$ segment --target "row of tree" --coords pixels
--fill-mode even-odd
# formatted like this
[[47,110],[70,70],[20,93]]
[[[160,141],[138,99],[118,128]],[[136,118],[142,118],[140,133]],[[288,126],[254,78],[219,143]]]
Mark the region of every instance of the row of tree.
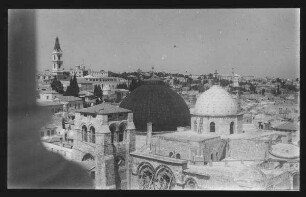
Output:
[[100,85],[94,85],[94,95],[97,99],[98,98],[102,99],[103,95],[103,92]]
[[67,91],[64,91],[63,84],[58,80],[56,76],[54,78],[51,83],[51,88],[57,92],[64,95],[65,96],[73,96],[78,97],[79,95],[79,87],[77,81],[75,74],[73,78],[70,78],[70,83],[66,90]]

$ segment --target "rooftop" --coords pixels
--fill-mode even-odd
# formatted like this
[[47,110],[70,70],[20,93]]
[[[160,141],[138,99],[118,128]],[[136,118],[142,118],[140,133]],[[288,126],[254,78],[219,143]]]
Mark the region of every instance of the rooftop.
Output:
[[82,101],[82,99],[77,97],[71,96],[59,96],[60,101],[70,102],[73,101]]
[[39,106],[53,106],[64,105],[62,103],[51,101],[44,101],[38,100],[36,101]]
[[200,142],[216,138],[220,138],[221,137],[215,134],[214,136],[213,134],[209,135],[197,134],[197,133],[190,130],[191,131],[183,131],[170,133],[157,135],[155,136],[165,139],[171,139],[183,141],[194,142]]
[[115,106],[110,104],[102,103],[103,104],[96,105],[88,108],[84,108],[80,110],[75,111],[78,113],[98,114],[101,115],[107,114],[120,113],[124,113],[133,112],[130,110],[118,107]]
[[50,89],[46,89],[48,90],[39,90],[39,93],[42,94],[60,94],[54,90]]
[[93,83],[89,81],[84,78],[77,78],[77,83],[80,84],[91,84]]
[[295,131],[299,130],[299,126],[295,123],[291,122],[286,122],[286,123],[278,125],[274,127],[275,130],[288,131]]

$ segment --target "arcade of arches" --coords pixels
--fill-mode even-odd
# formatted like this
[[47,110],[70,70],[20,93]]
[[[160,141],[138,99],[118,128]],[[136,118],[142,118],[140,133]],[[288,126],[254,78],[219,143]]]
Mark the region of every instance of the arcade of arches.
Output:
[[89,130],[89,132],[86,126],[84,124],[82,127],[82,141],[93,143],[95,143],[96,139],[95,141],[95,129],[92,125]]

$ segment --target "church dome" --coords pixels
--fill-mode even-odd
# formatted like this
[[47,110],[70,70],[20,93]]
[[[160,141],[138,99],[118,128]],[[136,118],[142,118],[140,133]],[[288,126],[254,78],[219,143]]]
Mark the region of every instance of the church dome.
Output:
[[238,105],[236,100],[224,89],[220,86],[219,85],[215,85],[200,95],[196,102],[194,113],[196,115],[215,116],[219,116],[236,115],[238,112]]
[[157,77],[153,75],[150,79],[144,81],[142,85],[134,90],[134,91],[121,102],[120,107],[132,110],[133,114],[134,123],[137,130],[142,131],[147,131],[147,122],[152,122],[152,131],[171,131],[175,130],[180,126],[190,126],[190,115],[188,107],[182,97],[172,90],[165,85],[162,80]]

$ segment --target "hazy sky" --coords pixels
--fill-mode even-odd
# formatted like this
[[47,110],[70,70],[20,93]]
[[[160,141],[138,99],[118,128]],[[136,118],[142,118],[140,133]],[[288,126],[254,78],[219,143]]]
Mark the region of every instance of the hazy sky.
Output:
[[230,74],[233,67],[238,74],[261,76],[276,76],[290,78],[299,77],[300,16],[299,9],[178,9],[165,10],[161,9],[142,9],[137,10],[129,9],[119,9],[115,10],[108,9],[104,10],[38,10],[37,17],[38,70],[52,69],[51,56],[56,36],[58,36],[63,53],[64,68],[71,68],[84,62],[88,68],[91,64],[91,69],[98,70],[104,69],[116,72],[133,71],[139,68],[145,71],[151,70],[152,65],[158,71],[200,74],[212,73],[217,69],[220,74]]

